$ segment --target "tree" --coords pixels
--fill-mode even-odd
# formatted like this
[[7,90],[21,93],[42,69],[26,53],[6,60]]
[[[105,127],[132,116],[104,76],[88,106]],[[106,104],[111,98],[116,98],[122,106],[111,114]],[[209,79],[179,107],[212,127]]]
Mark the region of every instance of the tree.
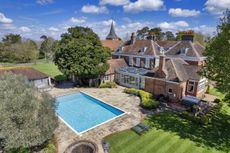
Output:
[[156,37],[156,40],[162,40],[164,36],[164,33],[163,33],[161,28],[159,27],[155,27],[157,28],[153,28],[148,31],[150,32],[154,32]]
[[62,34],[61,36],[61,40],[57,43],[55,51],[54,62],[63,73],[67,76],[75,76],[79,84],[83,83],[88,84],[91,79],[97,78],[108,70],[109,66],[108,67],[107,60],[112,56],[108,48],[103,47],[98,36],[90,28],[78,27],[68,28],[68,33]]
[[220,19],[220,23],[217,27],[217,35],[210,40],[207,45],[206,48],[207,63],[204,68],[203,71],[204,76],[216,82],[216,87],[221,91],[226,92],[226,98],[229,102],[230,96],[230,64],[229,66],[230,60],[230,11],[228,10],[224,13],[224,17]]
[[198,42],[202,45],[205,46],[206,44],[205,39],[206,41],[206,36],[200,32],[195,32],[194,39],[194,40]]
[[140,39],[144,39],[144,37],[148,34],[149,30],[149,27],[146,26],[146,27],[141,28],[143,29],[137,30],[137,38]]
[[0,148],[4,146],[4,149],[15,149],[23,147],[26,148],[40,146],[52,137],[54,131],[58,124],[58,120],[55,114],[55,100],[48,94],[44,92],[40,92],[31,84],[30,84],[26,78],[20,75],[14,75],[11,73],[6,73],[0,76],[0,98],[1,96],[0,105]]
[[44,40],[48,38],[46,35],[43,35],[39,38],[42,39]]
[[171,31],[169,31],[165,32],[166,41],[167,40],[172,40],[170,41],[175,40],[175,36],[174,35]]
[[17,43],[21,43],[22,39],[20,35],[18,34],[7,34],[9,35],[5,35],[2,40],[3,42],[13,44]]
[[39,50],[40,52],[40,57],[45,57],[46,60],[49,61],[47,60],[52,60],[53,58],[54,50],[54,46],[55,40],[51,37],[43,37],[44,39]]

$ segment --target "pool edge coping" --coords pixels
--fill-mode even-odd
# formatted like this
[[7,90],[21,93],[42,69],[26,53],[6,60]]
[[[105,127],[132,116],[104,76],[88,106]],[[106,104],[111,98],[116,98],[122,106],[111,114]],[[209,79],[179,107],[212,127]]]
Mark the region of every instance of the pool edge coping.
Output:
[[74,130],[70,124],[69,124],[61,117],[56,113],[56,114],[60,120],[64,123],[76,134],[81,137],[83,133],[88,132],[88,131],[93,129],[97,127],[107,123],[118,118],[127,114],[130,114],[130,112],[125,111],[119,108],[118,107],[108,103],[101,99],[93,96],[93,95],[87,93],[83,91],[76,91],[74,92],[68,93],[63,95],[57,96],[55,98],[59,97],[66,96],[77,93],[78,92],[78,93],[82,93],[89,96],[102,102],[102,103],[106,103],[105,104],[115,108],[123,112],[123,113],[108,120],[106,120],[106,121],[96,125],[92,127],[81,132],[77,132],[75,129]]

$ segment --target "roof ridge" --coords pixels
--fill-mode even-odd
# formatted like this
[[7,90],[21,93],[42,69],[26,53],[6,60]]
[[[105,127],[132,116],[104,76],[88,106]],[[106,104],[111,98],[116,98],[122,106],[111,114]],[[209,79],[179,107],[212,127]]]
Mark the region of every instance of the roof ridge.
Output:
[[165,53],[167,53],[173,49],[175,47],[181,43],[183,41],[178,41],[178,42],[168,49]]
[[154,55],[155,57],[157,55],[156,50],[153,44],[156,43],[152,40],[151,39],[151,44],[153,49]]
[[182,80],[181,77],[178,72],[174,62],[174,59],[170,59],[175,70],[175,72],[177,76],[179,79],[180,80]]
[[195,47],[194,48],[194,44],[190,41],[189,42],[192,47],[192,48],[194,51],[197,57],[201,57],[200,56],[197,51]]

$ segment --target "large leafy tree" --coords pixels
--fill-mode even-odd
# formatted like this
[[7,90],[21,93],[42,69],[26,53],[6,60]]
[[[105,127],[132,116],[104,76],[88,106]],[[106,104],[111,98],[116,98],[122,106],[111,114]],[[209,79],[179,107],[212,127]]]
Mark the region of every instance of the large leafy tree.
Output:
[[90,28],[78,27],[72,27],[74,28],[69,28],[67,33],[61,35],[61,39],[56,45],[54,61],[58,67],[65,75],[70,76],[75,76],[77,81],[80,83],[87,83],[91,79],[97,78],[100,75],[105,73],[109,67],[106,63],[109,58],[110,58],[111,54],[108,48],[104,48],[101,43],[99,38]]
[[165,34],[166,41],[167,40],[172,40],[170,41],[175,40],[175,38],[174,34],[170,31],[166,31]]
[[156,40],[162,40],[164,36],[164,33],[163,33],[161,28],[160,27],[156,27],[154,28],[153,28],[148,31],[153,32],[154,32],[156,36]]
[[0,62],[18,62],[18,63],[34,61],[37,57],[38,49],[36,43],[32,40],[28,39],[19,43],[15,43],[11,44],[9,42],[5,42],[0,44]]
[[25,77],[18,75],[14,75],[11,73],[6,73],[0,76],[0,123],[0,148],[9,149],[25,147],[28,148],[42,145],[46,141],[52,137],[54,131],[58,124],[58,120],[55,114],[55,100],[51,96],[46,93],[40,92],[31,85]]
[[149,32],[154,32],[155,36],[156,36],[156,40],[162,40],[164,36],[164,33],[163,33],[161,28],[160,27],[156,27],[151,29],[150,28],[146,26],[146,27],[141,28],[143,29],[137,30],[137,35],[138,39],[143,39],[148,36]]
[[43,41],[41,45],[39,50],[40,52],[40,57],[45,57],[46,60],[49,61],[47,60],[52,60],[53,58],[54,52],[54,48],[55,40],[51,37],[42,36],[40,37],[44,40]]
[[149,27],[146,26],[146,27],[141,28],[143,29],[137,30],[137,35],[138,39],[143,39],[146,35],[147,37],[147,35],[149,31]]
[[205,67],[204,68],[204,75],[208,78],[216,82],[216,87],[222,91],[226,92],[227,93],[226,98],[229,102],[230,96],[230,11],[226,11],[224,17],[220,19],[220,23],[217,27],[217,35],[210,40],[207,45],[206,49],[207,63]]
[[22,39],[20,35],[18,34],[7,34],[9,35],[5,35],[2,40],[3,42],[12,44],[19,43],[23,40]]

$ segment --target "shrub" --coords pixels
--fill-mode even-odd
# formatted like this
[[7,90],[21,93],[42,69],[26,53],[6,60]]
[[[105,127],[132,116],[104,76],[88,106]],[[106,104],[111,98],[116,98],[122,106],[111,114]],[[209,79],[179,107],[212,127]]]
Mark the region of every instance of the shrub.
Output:
[[31,153],[31,152],[28,148],[24,148],[20,147],[22,148],[12,149],[6,150],[5,153]]
[[56,136],[55,138],[55,134],[52,139],[48,141],[48,142],[45,147],[43,151],[45,153],[56,153],[57,151],[56,145],[57,141]]
[[36,89],[32,84],[28,83],[28,81],[25,77],[18,75],[14,75],[11,73],[7,73],[0,76],[0,104],[1,102],[0,111],[0,138],[0,142],[5,150],[23,147],[24,148],[30,148],[42,145],[46,141],[52,137],[54,131],[58,125],[58,119],[55,113],[56,103],[55,105],[55,100],[52,96],[45,92],[41,92]]
[[220,103],[222,101],[219,99],[217,97],[214,101],[214,103]]
[[217,114],[221,109],[222,105],[222,103],[218,103],[217,105],[213,106],[211,110],[206,114],[200,117],[197,117],[190,113],[185,111],[186,112],[183,112],[180,114],[182,118],[188,119],[189,120],[198,124],[205,125],[209,124],[209,122],[210,124],[212,120]]
[[105,82],[107,83],[103,83],[98,87],[101,88],[116,88],[117,86],[115,82]]
[[141,99],[141,107],[148,109],[153,109],[158,107],[159,106],[159,102],[154,99],[153,98],[152,94],[144,91],[132,88],[128,88],[127,90],[126,88],[124,92],[130,94],[138,95]]
[[47,145],[44,150],[44,153],[55,153],[56,152],[56,148],[55,144],[54,144],[50,141]]
[[126,88],[124,91],[125,93],[130,94],[138,95],[139,94],[139,90],[134,88]]

